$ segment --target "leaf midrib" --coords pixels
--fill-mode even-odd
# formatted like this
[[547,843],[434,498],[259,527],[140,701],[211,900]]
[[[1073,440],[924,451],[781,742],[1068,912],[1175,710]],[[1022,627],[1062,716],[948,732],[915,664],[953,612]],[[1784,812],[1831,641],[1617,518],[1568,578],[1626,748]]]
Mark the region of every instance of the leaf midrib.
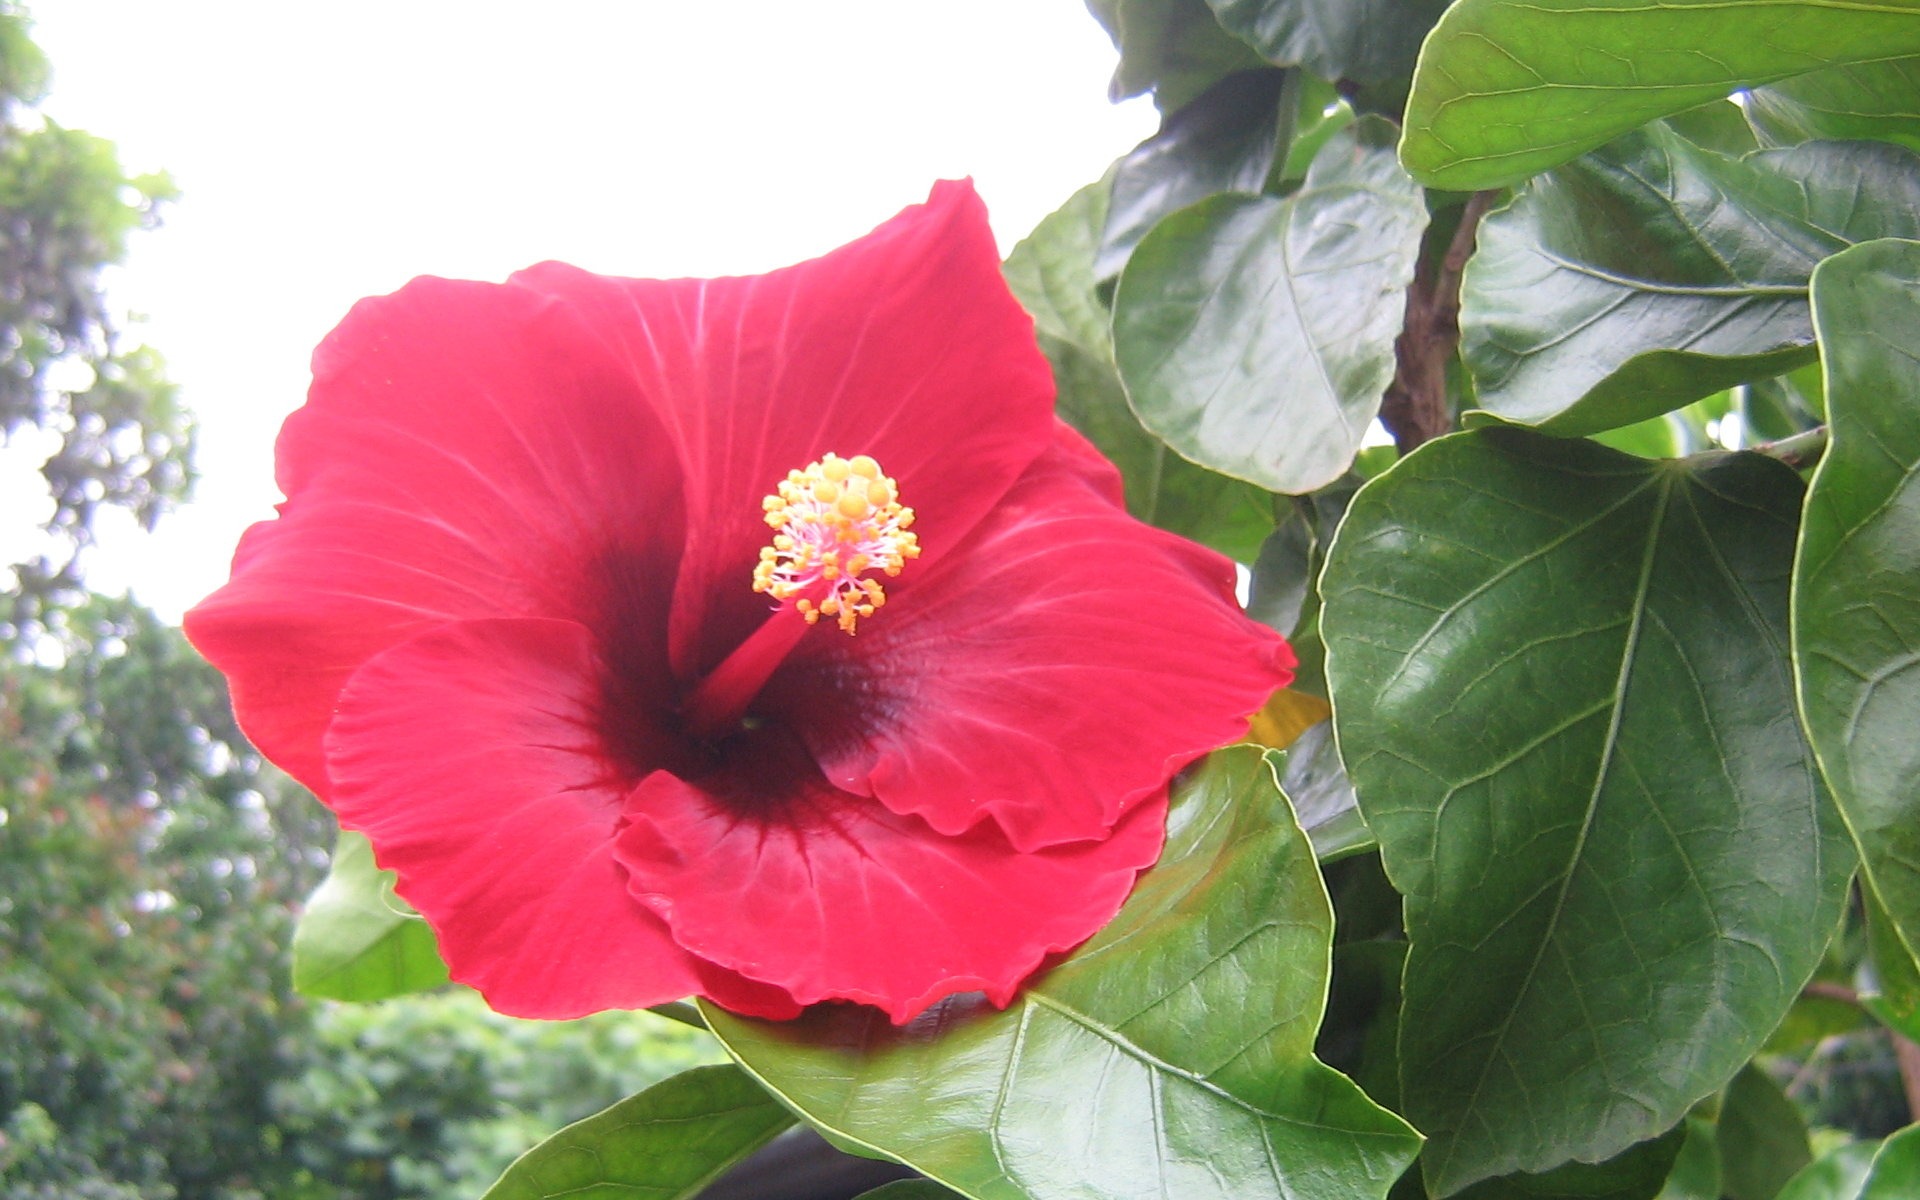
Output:
[[[1518,1012],[1531,992],[1540,964],[1553,942],[1611,770],[1625,708],[1626,697],[1646,609],[1658,546],[1673,494],[1675,471],[1663,469],[1657,476],[1658,498],[1648,531],[1634,597],[1632,618],[1622,646],[1621,660],[1613,691],[1613,706],[1600,761],[1579,830],[1545,928],[1503,1018],[1454,1128],[1464,1128],[1478,1107],[1492,1065],[1501,1052]],[[1448,1152],[1435,1163],[1433,1177],[1444,1179],[1462,1144],[1457,1136],[1449,1141]]]

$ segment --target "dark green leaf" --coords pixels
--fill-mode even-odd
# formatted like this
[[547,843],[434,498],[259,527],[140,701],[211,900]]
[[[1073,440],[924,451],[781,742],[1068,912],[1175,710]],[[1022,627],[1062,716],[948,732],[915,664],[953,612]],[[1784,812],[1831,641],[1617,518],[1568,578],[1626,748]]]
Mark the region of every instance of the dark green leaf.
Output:
[[1595,1164],[1572,1163],[1538,1174],[1509,1176],[1483,1181],[1460,1193],[1460,1200],[1650,1200],[1659,1193],[1671,1173],[1686,1136],[1684,1129],[1678,1128],[1663,1136],[1634,1146],[1607,1161]]
[[1746,107],[1749,119],[1773,144],[1784,144],[1817,139],[1880,139],[1920,150],[1920,57],[1877,62],[1866,62],[1810,73],[1750,91]]
[[1485,222],[1462,291],[1462,351],[1486,409],[1504,418],[1565,434],[1593,432],[1649,418],[1736,383],[1768,377],[1813,359],[1815,351],[1807,298],[1809,278],[1820,260],[1859,240],[1920,233],[1920,159],[1898,147],[1863,143],[1817,143],[1733,159],[1701,149],[1663,127],[1653,125],[1541,177]]
[[1345,0],[1336,4],[1317,3],[1312,0],[1208,0],[1222,26],[1259,51],[1269,61],[1280,66],[1302,66],[1323,80],[1378,84],[1407,75],[1412,69],[1422,41],[1447,4],[1447,0]]
[[376,867],[370,845],[363,834],[342,830],[335,850],[330,874],[309,900],[293,937],[293,979],[296,989],[308,995],[340,1000],[371,1001],[435,988],[448,982],[447,968],[440,957],[432,930],[393,890],[393,875]]
[[1427,185],[1460,191],[1505,186],[1566,161],[1648,121],[1727,96],[1732,91],[1835,65],[1920,53],[1920,5],[1911,0],[1842,3],[1837,0],[1679,0],[1651,5],[1643,0],[1459,0],[1444,14],[1425,44],[1408,105],[1402,157],[1410,173]]
[[1264,490],[1186,462],[1140,425],[1127,402],[1114,367],[1107,311],[1094,289],[1093,260],[1107,208],[1106,182],[1084,188],[1015,247],[1004,266],[1009,285],[1035,318],[1039,344],[1054,368],[1059,415],[1096,445],[1122,471],[1128,510],[1139,519],[1208,545],[1237,560],[1250,563],[1273,526],[1271,500]]
[[516,1160],[481,1200],[690,1200],[727,1169],[794,1123],[793,1116],[737,1066],[698,1067],[666,1080],[552,1135]]
[[1813,1160],[1806,1123],[1793,1103],[1761,1068],[1750,1064],[1734,1077],[1723,1098],[1718,1127],[1718,1141],[1723,1189],[1729,1200],[1772,1200],[1784,1184]]
[[1877,1142],[1854,1142],[1840,1147],[1800,1171],[1778,1193],[1776,1200],[1858,1200],[1881,1144]]
[[1920,494],[1911,485],[1920,464],[1920,362],[1914,358],[1914,331],[1920,319],[1920,243],[1881,241],[1855,247],[1823,263],[1814,276],[1814,319],[1822,346],[1831,442],[1810,484],[1795,578],[1794,643],[1804,717],[1830,786],[1862,850],[1862,879],[1882,906],[1888,929],[1912,956],[1920,944],[1920,739],[1920,592]]
[[1259,194],[1272,170],[1282,138],[1282,96],[1287,90],[1288,72],[1263,70],[1235,73],[1165,119],[1160,130],[1129,153],[1115,168],[1110,204],[1093,274],[1100,281],[1116,277],[1143,236],[1165,216],[1213,195],[1228,192]]
[[1394,370],[1394,350],[1426,215],[1420,191],[1400,171],[1387,144],[1392,127],[1368,117],[1336,135],[1316,159],[1300,191],[1284,199],[1221,196],[1162,220],[1136,250],[1117,286],[1113,324],[1117,363],[1134,409],[1146,426],[1187,458],[1278,492],[1309,492],[1338,478],[1352,461]]
[[1430,1189],[1445,1196],[1483,1178],[1606,1159],[1677,1124],[1692,1104],[1719,1089],[1761,1045],[1813,970],[1837,921],[1853,857],[1793,716],[1785,591],[1801,485],[1792,471],[1761,456],[1717,454],[1662,463],[1515,430],[1485,430],[1432,441],[1358,494],[1322,576],[1323,624],[1340,746],[1389,873],[1405,897],[1409,949],[1401,1037],[1404,1112],[1431,1138],[1421,1163]]
[[1336,1200],[1383,1195],[1417,1150],[1418,1136],[1310,1053],[1326,993],[1332,915],[1309,846],[1275,783],[1272,763],[1250,747],[1213,754],[1176,785],[1166,851],[1110,925],[998,1013],[967,999],[950,1000],[902,1028],[871,1009],[825,1005],[790,1023],[753,1022],[706,1007],[713,1029],[746,1067],[832,1136],[887,1154],[979,1200],[1150,1194],[1186,1198]]
[[1157,104],[1164,113],[1178,110],[1229,74],[1267,65],[1251,48],[1222,29],[1204,0],[1089,0],[1089,8],[1110,34],[1121,56],[1110,86],[1110,97],[1116,101],[1152,90]]
[[1374,840],[1359,811],[1352,786],[1338,756],[1330,722],[1322,721],[1310,727],[1291,744],[1281,786],[1294,804],[1298,820],[1310,838],[1317,857],[1323,861],[1335,860],[1374,846]]

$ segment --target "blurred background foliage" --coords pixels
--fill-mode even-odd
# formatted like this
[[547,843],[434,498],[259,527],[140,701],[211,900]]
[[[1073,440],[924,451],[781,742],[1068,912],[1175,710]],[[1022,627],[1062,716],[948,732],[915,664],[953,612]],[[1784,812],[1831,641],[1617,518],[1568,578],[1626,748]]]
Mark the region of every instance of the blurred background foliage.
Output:
[[48,447],[41,473],[54,500],[45,552],[16,565],[0,619],[0,1199],[9,1200],[387,1200],[478,1195],[518,1152],[561,1126],[718,1053],[689,1029],[647,1014],[617,1014],[561,1025],[506,1021],[461,989],[358,1007],[301,999],[290,986],[287,953],[299,904],[324,875],[335,832],[331,818],[292,781],[259,758],[234,725],[221,678],[171,628],[131,600],[88,594],[81,567],[97,513],[114,506],[150,525],[190,487],[193,427],[156,352],[128,342],[102,288],[102,271],[122,260],[130,234],[153,225],[174,189],[163,176],[127,176],[108,141],[54,124],[35,109],[49,74],[19,7],[0,4],[0,433]]

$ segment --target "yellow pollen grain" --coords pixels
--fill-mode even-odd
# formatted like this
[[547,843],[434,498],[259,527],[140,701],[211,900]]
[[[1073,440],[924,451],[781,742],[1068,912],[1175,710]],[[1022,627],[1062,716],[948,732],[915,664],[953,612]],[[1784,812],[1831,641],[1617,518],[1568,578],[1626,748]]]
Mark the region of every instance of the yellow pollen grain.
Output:
[[809,625],[828,615],[845,633],[854,634],[859,618],[871,617],[887,600],[879,579],[865,577],[869,571],[898,577],[905,561],[920,556],[912,509],[899,505],[896,481],[885,476],[876,460],[866,454],[847,458],[828,453],[805,468],[791,471],[762,505],[765,523],[775,531],[770,545],[762,548],[753,572],[753,589],[784,603],[790,601]]

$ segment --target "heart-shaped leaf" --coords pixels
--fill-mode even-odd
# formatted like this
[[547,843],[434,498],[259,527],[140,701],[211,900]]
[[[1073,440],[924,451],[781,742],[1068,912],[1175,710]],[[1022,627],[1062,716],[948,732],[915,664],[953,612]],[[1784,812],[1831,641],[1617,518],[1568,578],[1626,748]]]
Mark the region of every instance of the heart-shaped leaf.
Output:
[[368,839],[356,832],[343,830],[338,838],[329,874],[309,900],[294,933],[292,978],[296,989],[308,995],[339,1000],[371,1001],[432,989],[448,982],[448,970],[439,955],[433,931],[393,889],[394,876],[377,868]]
[[1667,0],[1460,0],[1443,14],[1423,48],[1407,107],[1402,159],[1413,176],[1431,187],[1466,190],[1506,186],[1577,156],[1651,120],[1721,98],[1737,90],[1837,65],[1920,53],[1920,0]]
[[1571,1163],[1540,1174],[1508,1176],[1484,1181],[1459,1194],[1461,1200],[1653,1200],[1669,1177],[1686,1137],[1684,1128],[1678,1128],[1659,1138],[1639,1144],[1606,1161],[1598,1164]]
[[1011,288],[1034,317],[1039,344],[1053,366],[1059,415],[1093,442],[1122,472],[1128,510],[1141,520],[1201,542],[1239,561],[1251,562],[1273,526],[1272,500],[1265,490],[1188,463],[1142,426],[1129,406],[1113,363],[1107,310],[1096,291],[1093,264],[1108,206],[1108,184],[1104,181],[1082,189],[1043,222],[1009,254],[1004,270]]
[[1831,443],[1810,485],[1796,570],[1793,633],[1804,716],[1826,777],[1862,851],[1862,877],[1877,899],[1892,934],[1912,958],[1920,945],[1920,742],[1913,736],[1920,719],[1920,600],[1914,588],[1920,553],[1920,362],[1914,358],[1914,332],[1920,316],[1920,243],[1887,240],[1860,245],[1823,263],[1813,277],[1814,317],[1822,348]]
[[1726,1090],[1721,1106],[1717,1137],[1723,1189],[1729,1200],[1772,1200],[1784,1184],[1813,1160],[1807,1125],[1796,1106],[1764,1070],[1751,1064],[1741,1070]]
[[1421,192],[1401,171],[1390,152],[1391,125],[1369,117],[1337,133],[1317,156],[1300,190],[1286,198],[1219,196],[1164,219],[1135,250],[1116,289],[1113,322],[1116,361],[1129,398],[1142,423],[1186,458],[1277,492],[1304,493],[1331,483],[1350,466],[1394,372],[1394,346],[1427,216]]
[[1486,219],[1462,287],[1462,352],[1485,408],[1503,418],[1560,433],[1590,433],[1653,417],[1736,383],[1778,374],[1814,358],[1807,290],[1814,266],[1857,240],[1920,234],[1920,158],[1894,145],[1820,142],[1735,159],[1702,149],[1657,124],[1533,180],[1507,208]]
[[740,1062],[832,1138],[895,1158],[977,1200],[1154,1195],[1196,1200],[1339,1200],[1384,1195],[1418,1149],[1418,1135],[1311,1054],[1327,988],[1333,916],[1307,841],[1275,782],[1273,763],[1249,746],[1218,751],[1177,784],[1166,850],[1110,926],[1032,984],[1002,1013],[965,999],[950,1000],[902,1028],[871,1009],[825,1005],[790,1023],[755,1022],[705,1007],[711,1026]]
[[1722,1087],[1766,1040],[1816,965],[1838,918],[1854,858],[1793,715],[1785,596],[1801,486],[1791,469],[1754,454],[1650,462],[1586,443],[1506,429],[1460,434],[1429,443],[1358,493],[1333,546],[1322,582],[1327,663],[1341,750],[1390,876],[1404,896],[1409,947],[1400,1042],[1404,1111],[1431,1139],[1421,1161],[1429,1189],[1446,1196],[1484,1178],[1606,1159],[1677,1124],[1692,1104]]
[[552,1135],[517,1159],[481,1199],[489,1200],[691,1200],[724,1171],[794,1123],[793,1115],[736,1066],[697,1067],[668,1079]]

